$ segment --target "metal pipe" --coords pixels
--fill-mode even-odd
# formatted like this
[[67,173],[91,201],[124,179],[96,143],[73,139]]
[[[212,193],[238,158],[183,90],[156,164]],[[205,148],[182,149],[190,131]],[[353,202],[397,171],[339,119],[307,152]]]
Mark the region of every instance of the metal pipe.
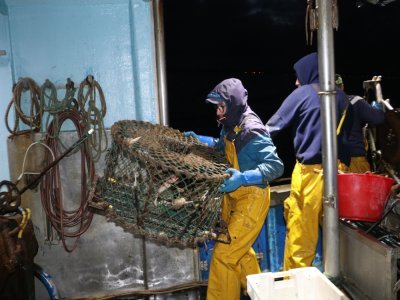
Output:
[[155,40],[156,62],[157,83],[158,93],[158,99],[159,121],[160,125],[169,125],[168,112],[167,106],[168,102],[167,100],[166,67],[165,53],[164,32],[163,7],[163,0],[153,0],[153,10],[154,26]]
[[84,135],[71,146],[61,155],[54,160],[42,170],[40,174],[35,177],[34,180],[27,185],[22,188],[19,192],[21,195],[29,189],[31,189],[35,187],[39,184],[42,177],[52,168],[56,165],[66,156],[71,152],[76,149],[88,139],[90,135],[95,131],[92,128]]
[[338,277],[340,272],[339,267],[339,228],[337,198],[337,174],[338,170],[336,128],[337,124],[336,115],[335,82],[333,30],[332,25],[332,0],[319,0],[317,4],[318,18],[319,25],[318,32],[318,51],[319,69],[320,89],[322,136],[322,161],[324,173],[324,182],[323,203],[324,217],[323,228],[324,232],[323,247],[324,269],[325,274],[329,277]]
[[372,171],[376,171],[377,169],[376,163],[378,155],[375,142],[374,135],[371,128],[368,128],[366,129],[367,131],[368,145],[372,154]]

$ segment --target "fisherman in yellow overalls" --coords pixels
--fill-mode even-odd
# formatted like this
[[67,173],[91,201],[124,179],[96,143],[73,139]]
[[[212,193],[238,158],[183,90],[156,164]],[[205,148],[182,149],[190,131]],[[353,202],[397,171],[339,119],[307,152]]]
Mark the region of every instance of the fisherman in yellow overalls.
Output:
[[[219,139],[198,135],[193,132],[186,132],[185,135],[191,135],[197,137],[200,141],[212,146],[217,150],[225,151],[226,157],[232,167],[225,171],[231,175],[220,187],[220,191],[225,193],[222,208],[222,218],[226,222],[231,240],[229,244],[217,243],[213,252],[208,283],[207,300],[240,300],[240,290],[246,288],[246,275],[260,273],[259,265],[254,251],[251,246],[255,241],[263,225],[268,212],[270,202],[269,187],[268,183],[283,174],[283,164],[277,154],[276,149],[263,123],[247,104],[247,91],[243,86],[240,80],[233,78],[223,81],[214,88],[208,95],[206,101],[215,105],[216,109],[217,121],[223,125]],[[226,240],[226,236],[219,237]]]
[[[302,267],[311,266],[314,259],[318,238],[318,228],[322,213],[323,180],[322,163],[322,132],[320,110],[318,60],[317,53],[312,53],[302,58],[293,65],[297,76],[296,85],[298,86],[284,101],[276,113],[269,119],[266,126],[272,137],[287,127],[292,127],[294,148],[296,155],[296,163],[292,174],[290,195],[284,202],[284,215],[286,222],[286,236],[284,256],[284,270]],[[347,171],[350,163],[350,155],[344,139],[349,135],[351,114],[348,110],[350,106],[346,94],[342,91],[336,88],[336,106],[338,130],[338,170]]]

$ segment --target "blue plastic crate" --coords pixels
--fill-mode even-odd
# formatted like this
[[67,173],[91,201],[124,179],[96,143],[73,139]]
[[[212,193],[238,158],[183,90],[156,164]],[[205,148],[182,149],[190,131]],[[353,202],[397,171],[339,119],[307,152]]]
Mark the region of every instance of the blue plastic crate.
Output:
[[262,272],[268,271],[269,267],[269,261],[267,233],[266,223],[265,222],[257,238],[252,247],[256,253],[260,268]]
[[210,264],[213,250],[215,245],[215,241],[213,240],[208,240],[199,247],[199,266],[201,278],[201,280],[206,281],[207,281],[209,276]]
[[268,242],[268,264],[270,272],[275,272],[283,269],[283,254],[285,243],[286,227],[283,215],[283,205],[278,205],[276,206],[270,207],[266,221],[267,227],[266,225],[267,231],[266,231]]
[[[268,264],[270,272],[277,272],[283,270],[283,262],[284,252],[286,233],[286,226],[283,215],[283,205],[279,204],[270,208],[266,221],[267,225],[268,255],[269,260]],[[313,263],[313,266],[318,268],[321,271],[323,271],[322,246],[322,229],[320,226],[319,231],[319,238],[317,246],[316,253]]]

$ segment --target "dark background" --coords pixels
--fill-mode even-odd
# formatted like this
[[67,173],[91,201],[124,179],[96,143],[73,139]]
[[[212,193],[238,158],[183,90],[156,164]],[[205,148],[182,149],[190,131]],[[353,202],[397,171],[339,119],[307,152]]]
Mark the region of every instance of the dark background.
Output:
[[[243,1],[213,0],[166,0],[164,4],[164,15],[168,97],[170,126],[183,131],[191,130],[204,135],[218,136],[219,129],[215,120],[215,112],[212,106],[205,103],[205,97],[214,86],[226,78],[235,77],[241,79],[249,94],[248,102],[251,108],[266,122],[278,108],[287,95],[294,89],[295,75],[292,67],[295,62],[304,55],[317,50],[317,33],[314,33],[312,46],[306,45],[305,30],[306,0],[247,0]],[[363,81],[371,79],[375,75],[383,75],[382,88],[384,98],[389,98],[396,108],[399,102],[397,88],[400,84],[400,45],[400,1],[393,1],[385,6],[375,5],[365,2],[361,9],[356,6],[361,1],[349,0],[338,0],[339,16],[339,31],[334,31],[335,59],[335,71],[343,76],[346,93],[363,95]],[[290,177],[295,158],[292,146],[291,132],[289,128],[274,141],[285,164],[285,177]]]

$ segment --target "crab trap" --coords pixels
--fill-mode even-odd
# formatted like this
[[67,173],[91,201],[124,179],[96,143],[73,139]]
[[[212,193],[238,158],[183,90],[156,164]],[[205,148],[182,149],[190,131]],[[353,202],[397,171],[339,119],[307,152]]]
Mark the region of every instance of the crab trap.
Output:
[[223,172],[229,167],[224,155],[201,143],[193,137],[184,137],[180,131],[164,126],[141,121],[127,120],[117,122],[112,126],[111,131],[113,142],[106,156],[106,166],[103,177],[98,180],[96,188],[95,206],[107,207],[106,216],[112,221],[121,226],[126,230],[146,237],[153,240],[158,240],[168,245],[195,246],[200,242],[215,236],[216,226],[220,218],[220,208],[223,194],[218,192],[218,188],[227,175]]

